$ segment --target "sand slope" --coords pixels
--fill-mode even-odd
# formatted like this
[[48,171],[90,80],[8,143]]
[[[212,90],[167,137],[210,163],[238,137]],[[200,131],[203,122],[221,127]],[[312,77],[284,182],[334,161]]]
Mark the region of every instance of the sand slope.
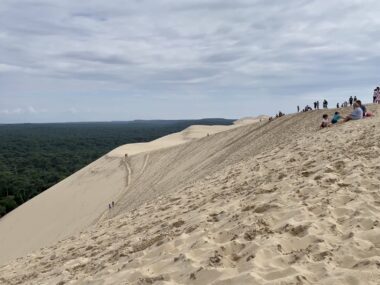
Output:
[[107,157],[102,157],[88,166],[32,199],[7,215],[0,220],[0,263],[15,257],[21,256],[31,251],[50,244],[76,233],[95,222],[99,217],[107,208],[109,203],[119,195],[125,186],[126,176],[126,172],[121,164],[120,159]]
[[[137,154],[130,158],[131,178],[127,191],[120,196],[117,207],[108,214],[111,219],[105,219],[79,234],[0,267],[0,283],[9,284],[249,284],[379,284],[380,276],[380,116],[344,124],[319,131],[317,127],[322,111],[283,117],[270,123],[242,127],[171,148]],[[370,106],[379,113],[380,107]]]
[[10,213],[0,220],[0,264],[13,258],[18,257],[44,246],[46,246],[79,232],[100,219],[107,218],[108,204],[112,201],[117,201],[128,188],[131,183],[132,169],[128,160],[124,159],[125,152],[130,155],[165,148],[185,143],[223,131],[235,128],[248,123],[252,124],[256,121],[250,120],[238,125],[224,126],[192,126],[181,132],[169,135],[148,143],[134,144],[129,144],[118,148],[89,165],[26,203]]
[[168,148],[182,144],[212,135],[218,133],[225,131],[234,129],[241,126],[254,124],[268,119],[268,116],[262,116],[258,117],[251,117],[245,118],[235,121],[233,125],[193,125],[180,132],[171,134],[147,143],[139,143],[127,144],[119,147],[110,152],[108,156],[124,157],[126,153],[129,156],[143,153]]

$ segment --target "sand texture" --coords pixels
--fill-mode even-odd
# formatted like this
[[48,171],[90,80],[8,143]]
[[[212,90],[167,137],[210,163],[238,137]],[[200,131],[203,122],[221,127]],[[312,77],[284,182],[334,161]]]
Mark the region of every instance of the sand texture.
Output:
[[[170,170],[171,159],[175,159],[177,164],[181,164],[180,159],[172,156],[178,152],[170,150],[174,145],[186,145],[192,141],[207,137],[208,141],[212,141],[212,135],[223,131],[235,129],[247,124],[253,126],[260,120],[253,118],[247,118],[237,125],[225,126],[192,126],[180,132],[163,137],[149,143],[129,144],[119,147],[94,162],[16,209],[0,220],[0,264],[45,246],[51,245],[62,239],[78,233],[89,226],[118,212],[115,208],[111,213],[108,213],[108,204],[115,200],[121,212],[127,210],[119,206],[126,204],[128,209],[156,196],[167,186],[176,185],[179,177],[183,171],[183,167],[165,178],[161,177]],[[202,157],[198,156],[189,160],[192,165],[196,165]],[[185,184],[191,177],[190,173],[186,173],[183,178]],[[156,154],[150,155],[149,151],[162,149]],[[145,189],[154,189],[152,185],[157,188],[157,192],[145,191]],[[128,153],[129,157],[125,159],[125,153]],[[169,180],[170,184],[163,182]],[[144,171],[145,167],[150,171]],[[164,167],[169,167],[166,171]],[[158,181],[161,185],[157,185]]]
[[[317,130],[323,110],[282,117],[272,122],[260,122],[221,132],[172,147],[139,153],[125,159],[116,155],[106,159],[120,163],[115,169],[123,169],[124,176],[120,174],[124,187],[117,195],[116,206],[109,211],[97,212],[99,218],[80,232],[69,237],[23,256],[0,267],[0,283],[9,284],[327,284],[335,285],[379,284],[380,276],[380,106],[369,106],[377,113],[376,117],[350,122],[322,130]],[[2,243],[1,253],[10,251],[18,245],[11,242],[7,251]],[[114,176],[107,187],[116,193],[112,183],[119,184]],[[17,238],[19,244],[28,241],[26,236]],[[0,223],[0,234],[3,235],[3,219]],[[20,223],[24,222],[20,213]]]

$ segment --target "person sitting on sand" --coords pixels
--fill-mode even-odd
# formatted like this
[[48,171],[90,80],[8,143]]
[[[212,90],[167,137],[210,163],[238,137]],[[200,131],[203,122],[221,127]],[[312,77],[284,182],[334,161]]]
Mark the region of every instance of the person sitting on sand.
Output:
[[344,119],[344,122],[346,122],[350,120],[358,120],[363,118],[363,111],[359,104],[356,102],[353,103],[353,108],[354,108],[353,112]]
[[341,121],[342,117],[339,112],[335,112],[333,117],[331,121],[332,124],[335,124],[339,122],[340,119]]
[[372,117],[373,115],[373,113],[369,111],[368,112],[366,106],[362,104],[361,100],[357,100],[356,102],[358,103],[363,112],[363,117]]
[[330,125],[329,119],[327,114],[324,114],[322,117],[322,122],[320,126],[321,130],[323,128],[329,127]]
[[367,112],[366,107],[365,105],[362,105],[361,100],[356,100],[356,102],[360,105],[358,106],[362,109],[363,113],[363,117],[367,116],[366,115],[366,110]]

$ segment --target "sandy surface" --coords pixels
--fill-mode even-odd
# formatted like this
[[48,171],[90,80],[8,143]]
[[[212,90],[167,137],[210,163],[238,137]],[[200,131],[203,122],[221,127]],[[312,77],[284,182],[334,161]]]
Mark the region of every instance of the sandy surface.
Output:
[[77,233],[92,224],[108,217],[108,204],[119,199],[128,188],[131,182],[132,171],[129,160],[124,158],[126,151],[131,155],[171,147],[189,142],[210,135],[235,128],[242,125],[255,123],[254,118],[248,118],[238,125],[224,126],[192,126],[181,132],[169,135],[148,143],[134,144],[129,144],[118,148],[89,165],[16,209],[0,220],[0,264],[17,257],[22,256],[32,251],[54,243],[62,239]]
[[212,126],[204,125],[195,125],[191,126],[180,132],[171,134],[147,143],[139,143],[127,144],[119,147],[110,152],[108,155],[114,157],[123,157],[127,154],[129,156],[152,151],[171,147],[182,144],[218,133],[236,128],[242,126],[257,123],[268,119],[268,116],[262,116],[258,117],[251,117],[243,118],[239,120],[235,121],[233,125],[210,125]]
[[[317,126],[323,111],[279,118],[273,122],[243,127],[199,139],[188,144],[131,157],[129,163],[131,179],[125,195],[121,195],[115,208],[108,212],[110,219],[104,218],[89,228],[52,246],[39,250],[0,267],[0,283],[11,284],[329,284],[379,284],[380,274],[380,116],[347,123],[318,131]],[[170,184],[173,179],[173,172],[179,183]],[[150,185],[155,185],[154,191],[149,193]],[[379,114],[380,108],[371,106]],[[190,166],[197,170],[193,173]]]

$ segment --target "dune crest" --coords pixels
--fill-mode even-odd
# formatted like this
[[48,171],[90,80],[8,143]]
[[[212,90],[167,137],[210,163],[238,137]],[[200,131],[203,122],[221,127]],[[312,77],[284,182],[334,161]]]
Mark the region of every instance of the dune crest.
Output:
[[[105,219],[79,234],[0,267],[0,280],[6,284],[21,284],[27,282],[38,284],[157,284],[364,284],[376,285],[380,279],[380,193],[380,130],[380,116],[351,122],[317,131],[321,115],[324,110],[281,117],[274,121],[237,128],[173,147],[135,155],[128,159],[132,178],[126,192],[121,195],[116,206]],[[380,112],[379,106],[369,106],[373,111]]]

